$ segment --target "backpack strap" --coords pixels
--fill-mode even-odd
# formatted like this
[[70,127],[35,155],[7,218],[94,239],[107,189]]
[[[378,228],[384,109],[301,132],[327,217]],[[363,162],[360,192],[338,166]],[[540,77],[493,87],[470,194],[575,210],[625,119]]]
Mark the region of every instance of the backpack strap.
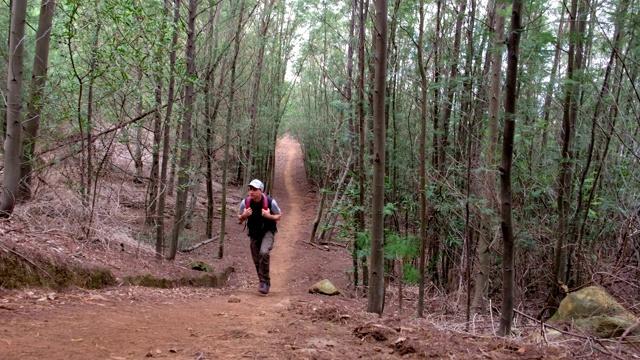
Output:
[[[268,198],[263,192],[262,197],[262,209],[266,209],[265,210],[269,208]],[[251,200],[248,196],[245,200],[245,208],[249,208]]]

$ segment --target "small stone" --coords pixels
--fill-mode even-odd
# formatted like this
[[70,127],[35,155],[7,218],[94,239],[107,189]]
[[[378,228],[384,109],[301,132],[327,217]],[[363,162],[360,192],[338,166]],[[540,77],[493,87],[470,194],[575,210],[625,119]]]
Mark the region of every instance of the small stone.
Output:
[[242,300],[238,297],[234,295],[230,295],[232,296],[229,296],[228,301],[230,303],[240,303],[241,301]]

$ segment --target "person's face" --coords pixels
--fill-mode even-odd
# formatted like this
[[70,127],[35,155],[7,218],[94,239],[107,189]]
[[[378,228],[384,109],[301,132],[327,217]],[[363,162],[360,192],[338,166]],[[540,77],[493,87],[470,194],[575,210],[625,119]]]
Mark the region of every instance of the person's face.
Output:
[[249,195],[252,200],[256,202],[260,200],[261,198],[262,191],[259,189],[252,186],[249,186]]

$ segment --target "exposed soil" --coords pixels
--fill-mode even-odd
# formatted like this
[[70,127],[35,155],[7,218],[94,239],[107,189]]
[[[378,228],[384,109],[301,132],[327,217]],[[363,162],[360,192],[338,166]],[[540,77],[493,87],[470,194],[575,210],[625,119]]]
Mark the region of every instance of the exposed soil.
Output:
[[[224,258],[216,259],[219,243],[213,242],[188,253],[180,253],[174,262],[154,260],[152,249],[144,246],[139,249],[129,243],[105,248],[41,233],[40,245],[29,246],[39,234],[26,233],[19,219],[0,223],[0,237],[5,236],[4,244],[22,252],[42,246],[58,249],[60,259],[71,259],[108,268],[116,277],[118,285],[99,290],[73,288],[57,291],[39,288],[16,290],[0,289],[0,359],[139,359],[143,358],[206,359],[262,358],[273,359],[377,359],[400,358],[503,359],[567,359],[590,354],[592,358],[611,358],[599,346],[583,339],[567,338],[548,345],[536,344],[529,336],[538,332],[536,328],[518,324],[521,335],[507,339],[493,337],[494,321],[477,319],[466,331],[460,299],[442,298],[427,301],[427,319],[415,319],[415,289],[407,288],[404,315],[400,314],[394,292],[390,289],[383,318],[366,312],[366,298],[354,290],[350,281],[351,256],[344,247],[333,245],[313,246],[307,243],[317,204],[316,195],[307,185],[299,143],[285,136],[278,142],[276,183],[272,194],[283,211],[271,260],[272,291],[266,296],[258,294],[255,270],[251,261],[247,236],[235,217],[241,189],[234,187],[229,206]],[[184,286],[165,289],[124,285],[123,276],[148,274],[169,279],[198,275],[184,265],[193,260],[199,260],[212,264],[218,272],[232,266],[235,270],[223,288],[191,287]],[[328,279],[344,291],[344,295],[333,297],[309,293],[308,288],[321,279]]]

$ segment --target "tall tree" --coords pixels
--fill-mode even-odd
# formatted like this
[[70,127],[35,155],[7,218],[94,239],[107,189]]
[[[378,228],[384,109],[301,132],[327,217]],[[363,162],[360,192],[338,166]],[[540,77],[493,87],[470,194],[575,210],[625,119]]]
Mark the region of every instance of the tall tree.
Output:
[[32,194],[32,188],[33,168],[36,140],[40,124],[40,117],[43,105],[43,95],[47,72],[49,55],[51,32],[53,16],[56,5],[55,0],[42,0],[39,17],[38,27],[36,33],[36,44],[32,75],[29,100],[27,108],[27,117],[23,123],[24,130],[23,151],[21,163],[20,186],[20,196],[26,199],[30,198]]
[[[487,151],[484,159],[485,167],[489,169],[494,169],[499,134],[498,127],[501,93],[501,75],[503,48],[500,44],[504,43],[504,14],[505,2],[501,0],[496,0],[495,3],[493,27],[494,39],[490,47],[490,52],[486,55],[491,58],[491,72],[488,115],[489,127],[489,135],[487,141]],[[490,246],[493,230],[491,218],[483,214],[482,217],[485,231],[481,231],[479,235],[477,252],[478,266],[475,283],[475,292],[472,307],[475,311],[481,312],[486,306],[488,291],[490,264]],[[493,209],[497,198],[495,190],[495,172],[490,170],[484,173],[483,200]]]
[[371,256],[370,285],[368,299],[367,311],[382,314],[384,309],[385,286],[384,271],[384,191],[385,169],[385,118],[387,50],[388,5],[386,0],[376,0],[375,4],[376,10],[376,25],[374,31],[376,50],[373,102],[374,134],[373,165],[373,193],[371,227]]
[[[365,100],[365,45],[366,41],[365,36],[365,27],[369,4],[368,0],[357,0],[359,17],[358,26],[359,24],[358,35],[358,82],[357,86],[358,92],[357,106],[358,120],[358,143],[359,147],[358,156],[358,195],[357,232],[363,232],[365,224],[364,198],[365,194],[365,154],[365,115],[365,110],[364,106]],[[363,270],[363,286],[368,286],[369,281],[366,255],[361,258]],[[354,252],[359,258],[359,242],[355,238]],[[354,285],[358,285],[357,270],[356,272]]]
[[244,4],[244,0],[241,0],[239,4],[235,4],[232,12],[238,15],[238,19],[233,47],[233,51],[231,61],[231,68],[229,84],[229,92],[228,109],[225,130],[224,157],[222,180],[221,218],[218,257],[222,258],[224,254],[224,243],[226,223],[227,203],[227,183],[229,159],[231,126],[233,122],[232,119],[234,112],[234,101],[235,91],[236,71],[238,55],[240,50],[240,44],[243,26]]
[[167,259],[171,260],[174,259],[178,248],[178,241],[185,225],[186,211],[186,204],[190,181],[192,181],[190,174],[192,147],[192,128],[193,108],[195,101],[194,85],[196,81],[195,47],[196,41],[195,21],[197,14],[197,0],[189,0],[187,30],[187,41],[185,54],[187,70],[187,81],[185,82],[184,119],[182,126],[181,137],[181,148],[179,160],[178,185],[178,190],[176,198],[174,225]]
[[420,76],[421,103],[420,104],[420,155],[419,178],[420,208],[420,239],[418,298],[417,313],[418,317],[422,317],[424,309],[425,273],[427,234],[426,236],[427,218],[426,213],[427,209],[426,198],[426,142],[427,108],[427,97],[428,89],[425,65],[423,57],[424,20],[425,16],[424,0],[420,0],[418,38],[417,45],[417,57],[418,69]]
[[7,121],[6,138],[4,142],[4,150],[5,154],[4,165],[3,189],[0,197],[0,218],[9,217],[13,212],[16,202],[16,196],[18,191],[20,178],[20,160],[22,144],[22,98],[25,31],[27,0],[13,0],[11,12],[10,40],[9,45],[9,59],[7,81]]
[[[206,239],[213,239],[214,207],[214,191],[213,187],[214,175],[213,169],[215,157],[214,147],[215,145],[215,121],[219,112],[219,108],[222,98],[222,92],[216,90],[222,88],[222,83],[224,79],[224,71],[221,71],[219,78],[220,84],[216,89],[215,78],[215,72],[219,65],[225,51],[218,52],[220,29],[220,15],[222,7],[219,3],[215,6],[210,7],[208,35],[207,40],[208,64],[205,70],[206,73],[203,88],[205,123],[204,161],[206,165],[205,177],[207,204],[207,212]],[[216,56],[214,56],[214,49],[216,49]]]
[[499,333],[503,336],[510,335],[513,317],[515,270],[514,252],[515,252],[512,218],[512,198],[511,175],[515,129],[518,64],[518,53],[522,28],[521,21],[522,3],[518,0],[514,0],[512,4],[511,29],[507,44],[507,66],[505,80],[505,107],[503,145],[500,169],[501,179],[501,214],[502,220],[501,227],[503,239],[503,300]]
[[[246,152],[246,160],[244,184],[248,184],[253,176],[252,170],[254,150],[257,147],[255,143],[255,134],[258,123],[258,117],[260,101],[260,91],[262,78],[264,54],[267,42],[267,35],[271,19],[271,13],[275,0],[265,0],[263,11],[261,17],[261,21],[258,39],[258,52],[254,69],[251,100],[249,107],[249,133],[245,150]],[[243,187],[243,195],[246,195],[247,187]]]
[[[167,104],[162,133],[163,140],[162,159],[159,183],[159,192],[156,216],[156,257],[161,259],[164,249],[164,216],[166,201],[168,194],[167,174],[169,165],[170,147],[170,129],[171,119],[174,101],[176,62],[176,51],[178,36],[178,27],[180,19],[180,6],[181,0],[174,0],[173,8],[174,12],[173,21],[171,46],[169,56],[169,79],[167,99]],[[165,0],[164,5],[165,14],[171,7],[170,0]]]
[[571,207],[572,187],[574,168],[573,160],[574,154],[575,125],[578,117],[580,97],[580,81],[576,81],[581,70],[583,54],[583,36],[585,27],[586,7],[577,0],[572,0],[570,12],[569,47],[567,62],[567,77],[563,107],[563,112],[561,136],[561,158],[559,164],[557,206],[558,217],[553,264],[553,276],[554,282],[551,286],[551,294],[549,306],[553,308],[559,304],[562,296],[562,288],[567,284],[567,253],[566,248],[569,237],[569,215]]

